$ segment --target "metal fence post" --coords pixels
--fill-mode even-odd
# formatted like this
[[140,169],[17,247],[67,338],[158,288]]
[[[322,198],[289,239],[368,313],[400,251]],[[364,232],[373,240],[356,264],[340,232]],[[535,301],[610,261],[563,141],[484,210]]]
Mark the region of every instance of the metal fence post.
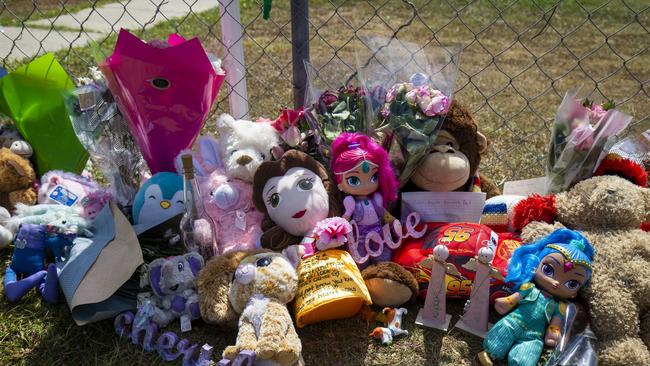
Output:
[[309,7],[308,0],[291,0],[291,27],[292,49],[293,88],[294,106],[296,109],[304,106],[305,102],[305,94],[307,83],[307,77],[304,65],[304,60],[309,61],[310,56],[309,45],[309,19],[308,21]]

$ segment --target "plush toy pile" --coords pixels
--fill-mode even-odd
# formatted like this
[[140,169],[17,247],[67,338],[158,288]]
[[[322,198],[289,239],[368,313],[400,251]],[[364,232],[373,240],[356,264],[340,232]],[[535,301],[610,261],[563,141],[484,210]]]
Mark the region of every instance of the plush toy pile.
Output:
[[[469,109],[424,73],[375,90],[346,85],[337,91],[325,91],[306,110],[283,110],[277,119],[244,120],[222,113],[214,122],[207,117],[225,74],[217,58],[206,53],[197,39],[186,40],[176,34],[147,44],[122,29],[114,51],[83,84],[71,89],[61,68],[59,92],[46,100],[29,95],[0,99],[0,111],[13,121],[0,130],[0,249],[12,252],[4,277],[5,301],[18,302],[34,287],[48,304],[57,303],[62,293],[78,325],[114,317],[117,333],[170,361],[183,354],[184,364],[228,364],[249,361],[256,365],[301,365],[328,346],[300,341],[300,328],[320,329],[324,323],[359,317],[368,323],[359,336],[388,347],[405,341],[416,313],[416,324],[448,332],[452,315],[460,319],[451,327],[466,330],[457,337],[483,337],[483,350],[474,356],[483,366],[506,360],[509,365],[537,365],[545,347],[553,347],[547,365],[573,364],[650,365],[650,193],[647,176],[650,134],[620,140],[620,133],[632,119],[611,106],[588,103],[568,93],[557,114],[549,149],[546,190],[529,196],[501,195],[497,184],[479,169],[490,144]],[[232,344],[219,351],[205,345],[195,358],[196,346],[170,332],[157,333],[164,328],[188,332],[201,321],[237,335]],[[444,202],[446,218],[460,216],[473,200],[479,200],[477,220],[432,220]],[[60,156],[51,153],[52,141],[74,139]],[[401,193],[415,193],[423,199],[415,207],[408,206]],[[20,106],[54,111],[35,117]],[[447,299],[467,300],[462,310],[447,305]],[[198,136],[204,124],[217,135]],[[32,83],[51,83],[31,74]],[[37,128],[56,121],[58,129]],[[0,84],[13,80],[11,73],[0,80]]]

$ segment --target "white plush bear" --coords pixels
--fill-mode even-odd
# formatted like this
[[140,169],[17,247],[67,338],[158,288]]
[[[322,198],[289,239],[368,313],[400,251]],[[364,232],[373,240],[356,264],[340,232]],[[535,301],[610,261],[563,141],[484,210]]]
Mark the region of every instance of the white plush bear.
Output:
[[254,122],[246,120],[236,120],[228,114],[222,114],[217,121],[218,143],[219,155],[226,173],[229,177],[241,179],[251,183],[255,172],[262,162],[271,160],[271,149],[275,146],[279,145],[279,136],[276,130],[267,122]]

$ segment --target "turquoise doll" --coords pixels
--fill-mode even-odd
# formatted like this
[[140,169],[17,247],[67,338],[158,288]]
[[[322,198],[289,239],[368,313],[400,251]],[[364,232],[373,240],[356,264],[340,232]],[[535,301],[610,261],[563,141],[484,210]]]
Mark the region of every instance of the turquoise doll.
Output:
[[495,308],[498,313],[507,315],[498,321],[487,334],[484,341],[485,350],[477,355],[482,366],[492,365],[492,360],[501,360],[507,357],[509,366],[536,366],[545,344],[551,347],[556,345],[560,338],[560,328],[567,300],[575,297],[580,289],[587,283],[591,275],[594,250],[589,242],[579,232],[566,229],[559,229],[536,242],[522,246],[515,251],[510,259],[508,274],[505,281],[518,291],[509,296],[496,299]]

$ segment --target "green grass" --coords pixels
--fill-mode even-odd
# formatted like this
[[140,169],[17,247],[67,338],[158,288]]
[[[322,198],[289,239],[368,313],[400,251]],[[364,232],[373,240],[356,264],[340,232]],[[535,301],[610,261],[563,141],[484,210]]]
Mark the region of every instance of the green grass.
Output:
[[[634,117],[632,133],[650,129],[650,101],[646,94],[650,71],[649,42],[650,12],[644,0],[614,1],[601,8],[601,1],[562,1],[545,28],[542,16],[549,18],[555,1],[413,1],[420,14],[397,35],[401,40],[423,44],[429,43],[458,44],[464,47],[454,98],[470,106],[482,131],[491,139],[490,151],[482,163],[482,172],[500,181],[535,177],[543,174],[542,164],[549,137],[549,124],[565,91],[583,83],[592,98],[614,99],[621,109]],[[45,306],[37,296],[33,295],[14,305],[0,299],[0,365],[85,364],[149,365],[162,363],[158,358],[118,339],[109,320],[78,328],[73,322],[65,305]],[[366,338],[371,327],[356,319],[319,324],[299,330],[307,364],[373,365],[471,365],[481,347],[479,339],[454,330],[447,335],[413,326],[418,307],[411,305],[405,325],[412,333],[386,348]],[[338,9],[325,0],[311,0],[310,5],[311,36],[310,51],[312,64],[322,68],[328,82],[339,83],[351,74],[343,61],[354,66],[354,48],[360,44],[353,31],[360,37],[393,35],[394,30],[411,19],[412,9],[402,1],[333,1]],[[242,6],[242,19],[246,26],[245,53],[252,116],[274,117],[280,107],[292,105],[291,32],[288,1],[274,1],[270,21],[263,21],[257,1],[247,1]],[[223,55],[217,9],[157,25],[136,33],[146,39],[166,37],[170,32],[199,37],[207,50]],[[66,69],[76,76],[87,75],[87,67],[95,65],[90,48],[58,51],[57,55]],[[191,336],[193,342],[210,342],[218,353],[235,339],[235,335],[197,322]],[[112,51],[116,37],[114,32],[99,42],[105,56]],[[218,97],[217,113],[229,110],[225,88]],[[457,319],[463,304],[455,303],[448,311]],[[4,250],[0,257],[5,263],[9,261],[10,252]],[[206,123],[206,130],[213,129],[214,117]],[[4,64],[12,69],[17,64]],[[628,7],[639,13],[636,17]]]
[[[54,18],[65,15],[74,13],[86,8],[92,7],[96,8],[108,3],[117,2],[110,0],[35,0],[31,1],[25,0],[4,0],[0,6],[0,25],[7,26],[20,26],[25,22],[48,18]],[[43,28],[43,26],[31,26],[29,27]]]

